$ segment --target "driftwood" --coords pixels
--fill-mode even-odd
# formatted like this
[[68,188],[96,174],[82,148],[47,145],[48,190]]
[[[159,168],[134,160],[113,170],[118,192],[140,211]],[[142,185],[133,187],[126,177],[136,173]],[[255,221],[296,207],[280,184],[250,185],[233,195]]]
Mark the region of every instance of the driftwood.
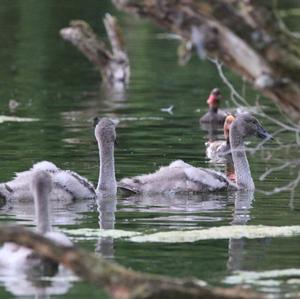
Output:
[[117,84],[127,84],[129,81],[130,72],[129,61],[124,42],[122,32],[115,17],[108,14],[105,15],[104,22],[109,41],[111,46],[111,51],[109,48],[94,32],[92,28],[85,21],[79,20],[74,20],[70,22],[70,27],[64,28],[59,31],[62,38],[72,43],[76,47],[96,66],[105,82],[112,85]]
[[188,40],[202,57],[208,57],[222,61],[230,68],[243,77],[266,96],[277,104],[291,119],[300,124],[300,83],[299,79],[300,69],[300,40],[286,30],[278,19],[277,15],[272,6],[275,1],[265,0],[163,0],[158,1],[152,0],[111,0],[117,7],[130,13],[149,18],[164,28],[181,36],[186,45]]
[[248,299],[256,299],[263,297],[251,291],[238,288],[219,288],[211,289],[200,286],[196,279],[176,279],[155,275],[145,274],[127,269],[115,263],[106,260],[93,253],[89,253],[78,248],[61,246],[46,238],[40,235],[20,227],[2,227],[0,230],[0,243],[9,242],[13,242],[19,245],[30,248],[40,255],[62,264],[71,270],[82,279],[104,289],[114,298],[120,299],[135,298],[141,299],[146,298],[194,298],[227,299],[231,298]]

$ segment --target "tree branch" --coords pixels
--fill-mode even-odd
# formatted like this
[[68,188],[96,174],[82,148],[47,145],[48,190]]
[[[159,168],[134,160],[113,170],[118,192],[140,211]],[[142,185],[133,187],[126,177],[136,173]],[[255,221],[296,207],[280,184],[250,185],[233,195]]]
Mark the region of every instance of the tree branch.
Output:
[[106,14],[104,21],[105,26],[109,39],[111,45],[112,51],[109,48],[94,32],[92,28],[85,21],[79,20],[74,20],[70,22],[70,26],[60,30],[60,34],[63,39],[69,41],[91,61],[98,69],[104,81],[112,85],[119,83],[128,84],[130,75],[129,62],[121,29],[117,21],[113,16]]
[[13,242],[21,246],[28,247],[40,255],[62,264],[84,280],[104,289],[114,298],[121,299],[134,298],[138,299],[149,298],[196,298],[227,299],[231,298],[238,299],[258,299],[263,297],[251,291],[238,288],[232,288],[228,289],[220,288],[211,289],[202,287],[196,279],[191,279],[183,280],[154,275],[146,274],[126,269],[95,254],[86,252],[77,248],[58,245],[52,241],[42,236],[21,227],[2,227],[0,230],[0,243],[9,242]]
[[300,84],[299,80],[300,66],[300,41],[282,28],[272,7],[272,1],[260,0],[243,1],[235,0],[163,0],[159,1],[147,0],[111,0],[117,7],[130,13],[149,18],[167,30],[177,33],[185,40],[191,41],[200,56],[204,57],[208,55],[223,62],[231,69],[243,77],[266,96],[277,104],[295,121],[300,123]]

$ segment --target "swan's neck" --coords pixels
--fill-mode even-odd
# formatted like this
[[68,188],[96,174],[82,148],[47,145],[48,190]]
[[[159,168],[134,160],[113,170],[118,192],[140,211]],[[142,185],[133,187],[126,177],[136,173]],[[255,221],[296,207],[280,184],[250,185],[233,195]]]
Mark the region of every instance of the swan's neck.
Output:
[[209,113],[215,114],[218,113],[218,107],[216,106],[210,106],[209,109]]
[[250,169],[245,150],[244,145],[243,139],[238,131],[236,126],[232,125],[230,131],[230,143],[232,155],[236,176],[236,181],[238,189],[243,190],[254,190],[254,183],[252,178]]
[[115,175],[114,149],[114,145],[113,143],[107,144],[101,144],[101,141],[98,142],[99,150],[100,164],[99,168],[100,168],[97,190],[100,194],[105,196],[116,195],[117,191],[117,185]]
[[41,188],[37,188],[34,191],[35,208],[36,222],[37,230],[40,234],[44,234],[50,231],[51,231],[51,226],[49,217],[48,196],[47,192],[45,191]]

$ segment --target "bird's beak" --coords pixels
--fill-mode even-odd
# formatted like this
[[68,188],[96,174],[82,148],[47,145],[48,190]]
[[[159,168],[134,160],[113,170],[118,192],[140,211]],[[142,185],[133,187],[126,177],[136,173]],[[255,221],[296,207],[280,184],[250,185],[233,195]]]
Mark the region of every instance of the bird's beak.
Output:
[[96,116],[96,117],[93,118],[93,128],[95,128],[99,122],[100,120],[100,118]]
[[261,125],[257,125],[257,134],[256,132],[257,137],[262,138],[260,139],[274,140],[271,134],[266,131]]

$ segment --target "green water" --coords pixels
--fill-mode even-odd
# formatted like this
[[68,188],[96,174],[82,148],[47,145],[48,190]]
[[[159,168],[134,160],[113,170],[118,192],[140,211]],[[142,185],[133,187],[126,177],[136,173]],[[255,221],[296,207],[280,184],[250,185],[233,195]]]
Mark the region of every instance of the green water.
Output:
[[[196,166],[224,170],[224,164],[215,165],[209,162],[205,155],[206,134],[199,126],[198,120],[206,108],[206,98],[212,88],[220,87],[225,99],[225,108],[233,108],[229,98],[229,91],[222,83],[214,66],[209,62],[199,60],[195,55],[187,66],[181,68],[176,62],[177,40],[162,38],[160,29],[147,22],[136,19],[116,11],[109,1],[89,0],[86,7],[86,1],[32,0],[0,0],[0,46],[0,114],[21,117],[38,118],[36,122],[0,122],[0,142],[1,154],[0,181],[9,180],[15,172],[30,168],[33,163],[42,160],[50,160],[60,167],[73,170],[96,183],[98,174],[98,154],[91,121],[95,115],[108,116],[120,120],[117,130],[118,146],[115,153],[117,178],[150,172],[179,158]],[[96,251],[132,269],[178,277],[194,276],[205,281],[211,286],[230,286],[224,280],[235,271],[261,271],[300,268],[299,249],[300,237],[216,240],[208,240],[191,243],[166,244],[160,243],[134,243],[124,239],[98,238],[87,238],[82,234],[71,239],[78,245],[92,252]],[[109,219],[107,223],[117,229],[146,233],[173,230],[203,228],[231,225],[233,221],[245,224],[282,226],[299,225],[300,207],[300,195],[296,192],[293,203],[289,192],[267,196],[257,191],[254,195],[246,195],[246,205],[234,208],[235,200],[243,202],[236,193],[204,196],[165,198],[161,196],[118,198],[114,219]],[[98,74],[80,53],[59,37],[58,31],[72,19],[85,18],[103,37],[104,29],[101,20],[107,11],[118,16],[123,27],[130,58],[132,75],[130,85],[124,94],[111,94],[101,86]],[[105,297],[103,292],[83,282],[74,281],[72,273],[64,273],[61,287],[54,286],[46,289],[29,286],[31,282],[13,281],[1,273],[0,298],[8,298],[49,294],[51,298]],[[286,169],[269,177],[266,181],[258,181],[259,176],[269,168],[281,165],[284,158],[295,157],[300,153],[297,148],[291,151],[277,149],[278,143],[265,143],[264,149],[248,156],[257,190],[269,190],[287,183],[294,174],[293,169]],[[82,202],[71,204],[53,203],[53,223],[59,229],[64,230],[99,227],[99,215],[95,202]],[[31,203],[9,203],[0,209],[0,223],[16,223],[33,227],[33,208]],[[299,277],[275,277],[276,283],[261,285],[245,282],[255,289],[280,297],[284,295],[295,296],[300,290]],[[266,111],[278,119],[282,118],[276,108],[265,99],[260,99]],[[294,142],[294,134],[283,132],[276,137],[283,143]],[[260,119],[267,130],[273,133],[279,129],[275,124],[265,119]],[[227,76],[232,80],[240,92],[243,86],[243,81],[226,71]],[[254,105],[257,93],[246,87],[247,100]],[[20,103],[15,112],[9,112],[8,105],[9,99],[14,99]],[[160,110],[174,104],[173,116]],[[297,21],[289,19],[292,28],[297,31]],[[250,146],[254,147],[260,142],[252,138]]]

